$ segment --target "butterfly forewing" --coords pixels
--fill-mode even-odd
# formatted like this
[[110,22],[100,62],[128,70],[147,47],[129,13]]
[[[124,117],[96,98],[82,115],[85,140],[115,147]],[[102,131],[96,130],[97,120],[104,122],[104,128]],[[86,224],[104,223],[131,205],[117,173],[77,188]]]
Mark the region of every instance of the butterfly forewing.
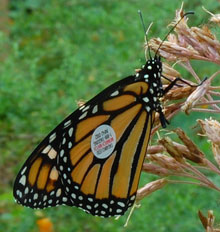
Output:
[[124,214],[129,207],[134,203],[142,166],[146,152],[154,117],[155,110],[162,115],[161,108],[159,99],[162,95],[162,86],[160,77],[162,71],[160,59],[156,58],[148,61],[144,67],[137,73],[113,84],[107,88],[73,113],[66,119],[53,131],[43,141],[35,150],[26,162],[17,177],[14,188],[14,195],[18,202],[24,205],[34,208],[39,208],[61,204],[66,204],[72,206],[76,206],[93,215],[105,217]]

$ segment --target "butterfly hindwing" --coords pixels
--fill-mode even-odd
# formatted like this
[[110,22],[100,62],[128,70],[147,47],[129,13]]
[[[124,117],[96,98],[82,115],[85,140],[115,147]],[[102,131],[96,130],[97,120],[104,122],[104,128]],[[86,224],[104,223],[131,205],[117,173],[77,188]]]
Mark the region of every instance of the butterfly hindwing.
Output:
[[49,134],[38,146],[33,152],[23,166],[17,176],[14,186],[14,196],[16,200],[19,204],[33,208],[44,208],[50,206],[54,206],[62,204],[71,205],[70,201],[63,190],[60,175],[57,166],[57,157],[59,150],[60,138],[62,135],[58,126],[54,131]]

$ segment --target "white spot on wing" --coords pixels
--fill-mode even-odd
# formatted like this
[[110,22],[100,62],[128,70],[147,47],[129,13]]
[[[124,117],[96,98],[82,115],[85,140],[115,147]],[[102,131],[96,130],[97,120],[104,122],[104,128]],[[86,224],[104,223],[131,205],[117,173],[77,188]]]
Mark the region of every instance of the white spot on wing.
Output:
[[23,175],[27,168],[27,166],[25,166],[21,172],[21,175]]
[[72,136],[73,132],[73,127],[71,127],[68,132],[70,138]]
[[117,91],[113,92],[110,96],[117,96],[119,93],[118,89]]
[[22,197],[22,192],[19,191],[19,195],[21,199]]
[[148,111],[149,113],[151,109],[148,105],[146,108],[147,113]]
[[71,123],[71,120],[69,120],[64,123],[64,128],[68,127]]
[[47,145],[49,146],[46,146],[42,152],[42,153],[47,154],[51,148],[51,145]]
[[117,202],[118,205],[122,207],[125,207],[125,204],[122,202]]
[[20,178],[19,183],[20,183],[24,186],[26,183],[26,176],[24,175]]
[[104,203],[103,202],[102,206],[107,209],[108,207],[108,205]]
[[83,105],[78,109],[81,110],[86,107],[85,106],[85,105]]
[[62,198],[63,202],[67,202],[67,198],[65,197]]
[[95,114],[98,110],[98,106],[96,104],[93,108],[92,113]]
[[83,113],[79,118],[79,120],[83,119],[85,116],[86,118],[87,112]]
[[38,193],[35,193],[33,198],[35,201],[38,197]]
[[49,142],[51,143],[56,137],[56,132],[54,132],[49,138]]
[[68,145],[69,150],[72,146],[72,142],[69,142]]
[[82,112],[84,112],[90,108],[89,104],[88,106],[84,107],[82,110]]
[[27,194],[28,194],[29,190],[28,186],[27,188],[26,186],[24,193]]
[[50,204],[52,204],[52,199],[51,199],[47,202]]
[[151,90],[149,90],[152,95],[154,92],[152,88],[149,89]]
[[143,100],[144,101],[147,103],[148,101],[149,103],[149,98],[148,97],[144,97]]
[[64,136],[62,143],[63,145],[64,143],[65,145],[66,139]]
[[59,188],[56,193],[56,197],[59,197],[60,196],[62,192],[61,188]]
[[64,154],[64,152],[63,148],[60,152],[60,156],[61,158]]

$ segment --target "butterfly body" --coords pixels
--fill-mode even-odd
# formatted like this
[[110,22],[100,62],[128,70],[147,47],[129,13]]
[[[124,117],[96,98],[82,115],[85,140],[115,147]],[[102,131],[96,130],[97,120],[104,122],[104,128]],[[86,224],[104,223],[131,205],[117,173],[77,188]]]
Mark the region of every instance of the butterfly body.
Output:
[[64,204],[65,205],[76,206],[93,215],[105,217],[119,215],[123,215],[130,206],[134,203],[142,166],[146,152],[152,126],[154,119],[155,112],[159,112],[162,126],[166,126],[166,120],[163,114],[160,102],[163,92],[161,80],[162,64],[159,57],[149,59],[140,71],[113,84],[75,111],[56,127],[37,147],[30,156],[21,169],[16,179],[14,187],[14,196],[18,203],[33,208],[42,208]]

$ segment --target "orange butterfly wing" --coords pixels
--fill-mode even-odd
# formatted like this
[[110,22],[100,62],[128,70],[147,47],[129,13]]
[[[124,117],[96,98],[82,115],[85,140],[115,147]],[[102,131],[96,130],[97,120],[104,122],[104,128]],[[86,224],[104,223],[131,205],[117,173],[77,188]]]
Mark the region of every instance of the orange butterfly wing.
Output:
[[60,137],[56,136],[57,132],[51,132],[43,142],[38,146],[25,163],[21,169],[15,181],[14,188],[14,194],[15,198],[19,204],[33,208],[44,208],[50,206],[54,206],[62,204],[70,205],[71,203],[69,199],[65,194],[63,190],[63,186],[61,182],[60,174],[57,167],[58,146]]
[[117,215],[123,215],[130,206],[134,203],[142,166],[146,152],[154,117],[155,111],[159,112],[162,125],[167,123],[162,111],[159,99],[163,94],[162,84],[160,78],[162,70],[162,65],[159,59],[155,58],[148,61],[144,67],[134,76],[130,76],[122,80],[115,83],[107,88],[69,116],[54,129],[39,145],[33,152],[21,169],[15,181],[14,188],[14,196],[18,203],[33,208],[41,208],[63,204],[71,206],[76,206],[91,214],[99,216],[106,217]]

